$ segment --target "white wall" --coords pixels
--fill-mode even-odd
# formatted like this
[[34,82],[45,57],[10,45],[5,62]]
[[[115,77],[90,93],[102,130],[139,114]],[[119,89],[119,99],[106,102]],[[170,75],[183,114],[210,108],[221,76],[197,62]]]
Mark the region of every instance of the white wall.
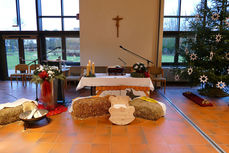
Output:
[[[150,60],[156,62],[157,49],[158,39],[158,24],[159,0],[80,0],[80,55],[81,65],[86,65],[89,58],[96,63],[94,64],[98,66],[107,65],[119,65],[123,66],[122,62],[118,60],[119,57],[127,62],[127,65],[131,65],[137,62],[142,62],[144,61],[130,54],[125,52],[119,48],[120,45]],[[119,38],[116,37],[116,30],[115,21],[111,20],[118,15],[124,19],[120,21],[120,29]]]

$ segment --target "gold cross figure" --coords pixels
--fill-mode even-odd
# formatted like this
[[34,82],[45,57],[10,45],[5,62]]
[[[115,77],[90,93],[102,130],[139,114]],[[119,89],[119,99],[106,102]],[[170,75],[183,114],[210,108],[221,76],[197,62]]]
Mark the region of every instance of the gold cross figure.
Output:
[[123,20],[123,18],[121,18],[118,16],[115,18],[112,19],[116,21],[117,33],[117,37],[119,37],[119,27],[120,25],[119,24],[120,20]]

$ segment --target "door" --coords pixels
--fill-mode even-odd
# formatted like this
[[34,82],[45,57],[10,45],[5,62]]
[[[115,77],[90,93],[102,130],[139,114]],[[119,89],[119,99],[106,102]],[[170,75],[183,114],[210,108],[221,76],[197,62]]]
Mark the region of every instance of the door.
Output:
[[14,37],[16,38],[5,39],[5,44],[7,61],[8,73],[8,77],[11,74],[15,73],[15,66],[18,64],[28,64],[30,65],[34,63],[32,61],[36,60],[38,58],[37,45],[37,39],[32,38],[30,39],[29,37],[29,39],[21,37]]

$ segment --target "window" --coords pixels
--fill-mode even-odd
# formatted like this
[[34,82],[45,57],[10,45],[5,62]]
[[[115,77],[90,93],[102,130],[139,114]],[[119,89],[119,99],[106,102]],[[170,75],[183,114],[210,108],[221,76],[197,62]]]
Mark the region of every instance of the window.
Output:
[[79,12],[79,0],[0,0],[0,20],[1,22],[0,27],[0,31],[79,31],[79,20],[76,19],[76,16]]
[[8,74],[16,73],[15,72],[15,65],[19,64],[19,54],[18,39],[6,39],[5,42],[6,53],[7,59]]
[[[182,57],[178,55],[180,54],[178,52],[180,44],[180,36],[182,36],[182,33],[190,33],[189,22],[196,19],[195,18],[196,14],[198,5],[200,4],[201,0],[165,0],[164,11],[164,23],[163,28],[164,32],[162,57],[162,65],[182,64]],[[207,3],[207,0],[203,0],[206,1]]]
[[0,3],[0,22],[1,20],[0,29],[2,31],[15,31],[19,30],[18,26],[16,26],[17,24],[17,20],[16,5],[15,0],[1,0]]
[[37,43],[36,39],[24,39],[23,42],[24,44],[25,64],[29,64],[30,63],[34,60],[36,60],[38,58],[37,53]]
[[59,0],[41,0],[42,14],[42,16],[61,16],[61,1]]
[[76,19],[76,16],[79,12],[79,0],[41,0],[42,11],[41,12],[39,15],[39,17],[41,20],[41,29],[39,30],[46,31],[79,31],[79,20]]
[[20,2],[20,18],[21,30],[24,31],[36,31],[37,29],[36,15],[36,11],[35,0],[22,0],[18,1]]
[[55,60],[59,58],[62,59],[62,51],[61,38],[46,38],[46,48],[47,60]]
[[162,55],[163,53],[162,59],[162,63],[167,62],[172,63],[174,62],[175,50],[176,39],[174,38],[165,37],[164,39],[163,37],[163,46]]
[[80,62],[80,42],[79,38],[66,38],[66,58],[67,56],[66,60],[70,62]]
[[37,30],[36,15],[36,11],[35,0],[11,0],[1,0],[0,3],[0,22],[1,20],[0,29],[2,31],[32,31]]

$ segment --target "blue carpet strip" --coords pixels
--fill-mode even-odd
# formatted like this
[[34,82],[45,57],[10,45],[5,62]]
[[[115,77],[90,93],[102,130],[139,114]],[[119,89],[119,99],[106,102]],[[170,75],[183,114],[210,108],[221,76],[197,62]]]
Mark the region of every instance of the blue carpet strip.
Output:
[[166,102],[175,109],[187,122],[194,127],[196,131],[200,133],[212,146],[220,153],[227,153],[214,141],[205,133],[187,116],[175,105],[172,101],[159,91],[158,91],[162,97],[163,97],[168,101]]

